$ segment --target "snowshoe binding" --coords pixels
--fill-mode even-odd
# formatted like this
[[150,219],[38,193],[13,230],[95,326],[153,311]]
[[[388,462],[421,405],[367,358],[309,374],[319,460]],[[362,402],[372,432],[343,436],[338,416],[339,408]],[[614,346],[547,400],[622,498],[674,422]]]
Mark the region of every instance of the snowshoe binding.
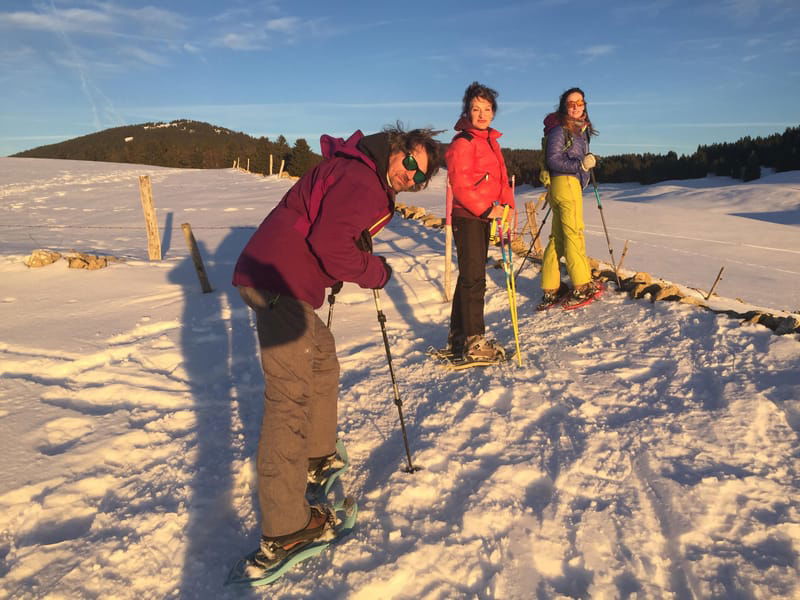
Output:
[[258,549],[243,558],[232,568],[225,585],[241,585],[255,587],[269,584],[277,580],[298,563],[320,554],[332,544],[336,543],[354,528],[357,515],[357,504],[353,498],[348,497],[332,506],[319,505],[311,507],[311,516],[308,524],[304,529],[289,535],[272,538],[263,537]]
[[480,366],[489,366],[499,364],[506,360],[506,354],[504,349],[497,344],[494,340],[488,339],[481,335],[477,335],[466,338],[465,349],[461,357],[447,359],[442,365],[449,369],[458,370]]
[[562,304],[563,310],[573,310],[587,305],[598,299],[602,294],[605,288],[602,282],[596,280],[592,280],[586,284],[575,288],[572,293]]
[[568,298],[570,293],[567,285],[562,282],[558,289],[544,291],[541,302],[536,307],[536,311],[544,311],[562,305]]
[[308,482],[310,488],[314,491],[321,491],[321,496],[326,496],[337,479],[349,469],[349,457],[347,453],[343,441],[337,439],[335,452],[329,455],[317,458],[309,459]]

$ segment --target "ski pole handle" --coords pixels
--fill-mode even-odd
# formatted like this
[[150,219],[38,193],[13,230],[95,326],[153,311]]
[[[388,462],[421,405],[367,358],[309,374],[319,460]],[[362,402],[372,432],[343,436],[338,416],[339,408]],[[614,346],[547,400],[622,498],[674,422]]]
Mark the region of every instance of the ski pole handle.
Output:
[[[510,210],[510,205],[506,204],[503,209],[503,213],[500,222],[500,234],[501,238],[504,234],[509,234],[509,224],[508,217]],[[510,239],[510,235],[506,236]]]

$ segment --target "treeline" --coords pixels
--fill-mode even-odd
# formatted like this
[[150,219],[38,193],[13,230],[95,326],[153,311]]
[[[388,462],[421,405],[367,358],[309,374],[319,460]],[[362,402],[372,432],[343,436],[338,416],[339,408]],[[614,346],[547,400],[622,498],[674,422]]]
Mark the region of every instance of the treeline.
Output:
[[[178,120],[168,123],[149,123],[114,128],[19,153],[13,156],[118,162],[185,168],[229,168],[237,159],[242,168],[248,165],[252,172],[269,173],[269,156],[273,156],[273,172],[277,173],[282,160],[288,174],[300,176],[320,162],[323,158],[312,150],[305,139],[300,138],[291,146],[281,134],[274,140],[264,137],[256,137],[197,121]],[[647,184],[673,179],[701,178],[709,174],[732,177],[747,181],[760,178],[760,167],[770,167],[777,171],[800,170],[800,125],[766,137],[744,137],[735,142],[701,145],[693,154],[679,156],[673,151],[663,154],[630,154],[602,156],[595,171],[599,182],[636,182]],[[515,176],[517,184],[540,185],[541,148],[531,149],[502,149],[510,177]]]
[[[734,142],[702,145],[692,154],[679,156],[673,151],[663,154],[630,154],[602,156],[595,170],[598,181],[607,182],[638,182],[642,184],[651,184],[666,180],[700,178],[708,175],[727,176],[747,181],[759,178],[761,167],[773,168],[778,172],[800,169],[800,126],[764,137],[744,137]],[[541,150],[503,149],[509,175],[516,175],[516,182],[539,186]]]
[[168,123],[149,123],[118,127],[21,152],[13,156],[130,163],[183,168],[230,168],[237,159],[241,167],[246,167],[249,158],[251,172],[269,173],[269,156],[273,155],[273,172],[277,173],[282,160],[287,173],[300,176],[323,159],[313,152],[306,141],[300,137],[291,147],[282,135],[273,141],[266,137],[255,137],[202,122],[186,120],[178,120]]

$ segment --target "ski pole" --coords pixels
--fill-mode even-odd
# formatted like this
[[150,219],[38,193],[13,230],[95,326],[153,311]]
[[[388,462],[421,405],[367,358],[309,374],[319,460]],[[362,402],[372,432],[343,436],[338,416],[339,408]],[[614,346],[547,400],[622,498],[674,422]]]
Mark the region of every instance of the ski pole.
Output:
[[327,328],[330,329],[332,324],[333,311],[334,307],[335,299],[335,293],[330,293],[327,298],[329,305],[329,309],[327,319]]
[[509,206],[506,205],[499,225],[501,252],[506,281],[513,330],[518,364],[522,367],[521,348],[520,348],[515,284],[512,276],[513,270],[513,256],[510,245],[510,232],[507,220]]
[[548,209],[537,232],[532,241],[514,278],[516,279],[526,264],[527,260],[529,257],[536,242],[539,237],[546,222],[551,212],[552,207],[548,205]]
[[613,267],[616,280],[618,286],[618,290],[621,290],[622,288],[617,269],[609,236],[607,229],[602,206],[594,172],[594,169],[590,169],[590,173],[591,179],[603,227]]
[[399,390],[393,368],[391,355],[386,328],[386,317],[381,308],[379,297],[379,291],[375,288],[373,291],[378,320],[381,328],[385,350],[393,388],[394,397],[394,401],[398,409],[401,428],[408,463],[408,467],[403,470],[410,474],[421,469],[413,465],[405,426],[402,408],[402,401],[400,397]]

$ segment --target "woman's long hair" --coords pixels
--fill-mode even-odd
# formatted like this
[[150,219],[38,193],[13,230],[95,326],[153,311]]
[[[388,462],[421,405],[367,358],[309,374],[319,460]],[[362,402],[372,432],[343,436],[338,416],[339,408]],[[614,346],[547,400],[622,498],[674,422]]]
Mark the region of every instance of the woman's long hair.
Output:
[[599,133],[594,128],[590,120],[588,112],[588,108],[584,105],[584,117],[583,121],[578,121],[570,118],[567,111],[567,100],[568,96],[576,92],[580,94],[585,103],[585,94],[581,88],[573,87],[563,92],[560,97],[557,112],[561,121],[562,126],[568,129],[574,134],[578,134],[585,124],[588,135],[596,135]]

